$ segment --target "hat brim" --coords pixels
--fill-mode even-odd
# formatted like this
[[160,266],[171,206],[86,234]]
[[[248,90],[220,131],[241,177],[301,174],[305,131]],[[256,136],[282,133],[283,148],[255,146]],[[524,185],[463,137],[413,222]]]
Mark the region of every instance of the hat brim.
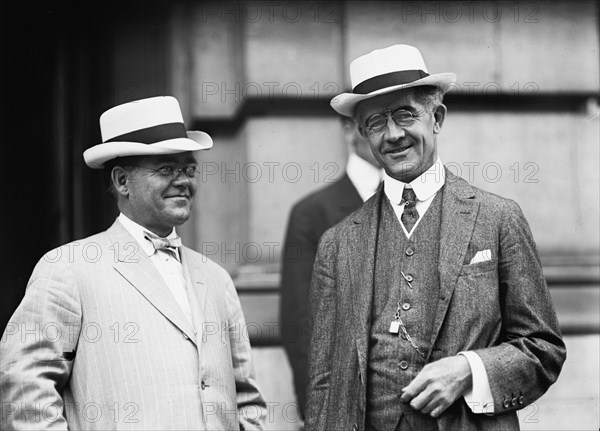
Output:
[[167,140],[149,144],[134,142],[109,142],[96,145],[84,151],[83,155],[85,163],[90,167],[96,169],[101,169],[107,161],[118,157],[151,155],[174,154],[182,152],[205,150],[209,149],[213,146],[213,142],[211,138],[207,133],[199,131],[187,131],[188,138],[180,138]]
[[435,86],[439,88],[445,93],[456,83],[456,74],[452,73],[441,73],[428,76],[424,78],[405,84],[401,84],[380,89],[367,94],[343,93],[333,98],[330,103],[331,106],[334,110],[342,115],[352,117],[357,104],[362,101],[373,97],[399,90],[409,88],[420,86]]

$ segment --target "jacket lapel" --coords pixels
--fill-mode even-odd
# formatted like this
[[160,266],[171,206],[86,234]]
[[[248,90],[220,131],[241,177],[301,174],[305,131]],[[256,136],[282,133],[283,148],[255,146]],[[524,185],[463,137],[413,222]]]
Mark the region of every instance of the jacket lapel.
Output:
[[438,335],[456,285],[473,231],[479,207],[479,203],[475,198],[474,190],[467,182],[446,169],[446,181],[443,192],[441,229],[440,236],[440,250],[438,266],[440,281],[440,292],[428,354],[428,359],[431,354],[435,341]]
[[[182,247],[182,263],[187,284],[187,292],[195,327],[197,332],[197,340],[202,340],[202,330],[205,319],[205,307],[207,292],[206,272],[202,270],[201,265],[197,259],[193,259],[191,252],[187,247]],[[197,343],[199,350],[202,343]]]
[[349,270],[350,278],[349,282],[351,303],[354,308],[352,315],[358,319],[354,325],[359,357],[359,361],[364,384],[366,380],[366,369],[368,350],[368,340],[370,332],[375,260],[380,203],[383,195],[383,187],[357,211],[353,217],[353,225],[349,232],[347,240],[349,250],[347,263]]
[[148,257],[139,246],[137,242],[117,220],[107,231],[114,254],[115,262],[113,266],[118,273],[122,276],[147,300],[162,314],[175,325],[196,344],[196,334],[190,322],[185,318],[184,314],[158,272]]

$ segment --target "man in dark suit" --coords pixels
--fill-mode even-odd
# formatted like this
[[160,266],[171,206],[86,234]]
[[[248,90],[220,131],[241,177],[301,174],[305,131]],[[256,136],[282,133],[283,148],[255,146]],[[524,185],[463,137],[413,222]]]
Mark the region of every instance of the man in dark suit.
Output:
[[352,92],[336,96],[330,104],[339,114],[352,116],[385,172],[382,188],[358,210],[322,235],[315,260],[310,295],[311,314],[313,318],[306,424],[306,430],[352,429],[357,430],[493,430],[519,429],[516,411],[536,401],[559,376],[566,352],[533,237],[519,206],[514,201],[477,189],[447,170],[437,155],[437,137],[445,120],[446,108],[442,103],[443,94],[457,79],[453,73],[429,75],[419,49],[406,45],[396,45],[361,56],[351,64]]
[[359,207],[374,194],[381,180],[382,171],[368,144],[359,133],[353,120],[346,116],[339,116],[345,140],[350,152],[344,175],[335,182],[305,197],[295,204],[290,213],[284,247],[281,288],[281,307],[282,341],[292,368],[296,398],[301,415],[303,416],[306,402],[306,389],[308,381],[308,351],[310,339],[309,333],[308,294],[313,264],[319,239],[323,233]]

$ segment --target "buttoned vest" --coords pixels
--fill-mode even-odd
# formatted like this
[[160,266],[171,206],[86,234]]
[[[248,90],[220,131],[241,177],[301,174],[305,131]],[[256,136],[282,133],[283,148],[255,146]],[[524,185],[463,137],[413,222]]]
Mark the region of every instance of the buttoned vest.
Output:
[[[408,240],[388,199],[383,196],[380,213],[375,261],[374,286],[368,362],[366,428],[374,430],[395,430],[402,415],[412,415],[411,419],[433,422],[418,428],[435,426],[434,420],[414,411],[400,400],[401,390],[411,382],[425,364],[425,356],[429,349],[440,286],[438,269],[441,216],[442,189],[438,193]],[[398,333],[390,333],[390,327],[398,310],[408,336],[400,329]]]

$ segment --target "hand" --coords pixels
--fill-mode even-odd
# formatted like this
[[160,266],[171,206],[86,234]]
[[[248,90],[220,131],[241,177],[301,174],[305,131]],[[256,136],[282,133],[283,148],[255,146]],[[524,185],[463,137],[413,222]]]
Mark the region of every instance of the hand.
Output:
[[428,414],[435,418],[440,415],[472,386],[472,374],[468,360],[462,355],[449,357],[427,364],[408,386],[402,388],[401,400],[410,404],[412,408],[424,414]]

